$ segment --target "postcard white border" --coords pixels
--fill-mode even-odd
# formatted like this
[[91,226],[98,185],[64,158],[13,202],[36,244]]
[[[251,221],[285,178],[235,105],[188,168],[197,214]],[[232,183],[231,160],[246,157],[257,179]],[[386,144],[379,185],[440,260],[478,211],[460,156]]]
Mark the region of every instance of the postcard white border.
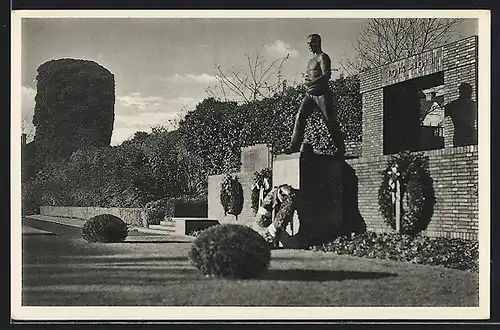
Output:
[[[490,12],[486,10],[323,10],[241,10],[124,10],[116,11],[92,10],[50,11],[41,10],[37,11],[12,11],[12,33],[11,50],[12,54],[11,137],[11,238],[12,245],[11,260],[11,317],[15,320],[61,321],[66,320],[98,320],[103,321],[122,320],[162,320],[166,321],[185,320],[333,320],[357,319],[362,320],[405,320],[409,319],[432,320],[458,320],[487,319],[490,315],[490,144],[490,47],[491,40]],[[355,18],[378,17],[457,17],[478,19],[479,50],[478,55],[478,66],[479,146],[479,249],[480,253],[479,292],[479,307],[462,307],[458,308],[436,307],[241,307],[27,307],[21,306],[21,243],[20,198],[21,194],[20,175],[21,97],[21,18],[62,18],[123,18],[128,17],[141,18]]]

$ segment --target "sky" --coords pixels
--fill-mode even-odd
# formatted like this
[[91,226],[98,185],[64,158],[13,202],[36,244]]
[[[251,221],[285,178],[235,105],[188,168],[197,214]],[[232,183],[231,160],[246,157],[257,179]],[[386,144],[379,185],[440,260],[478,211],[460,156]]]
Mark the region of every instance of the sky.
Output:
[[[193,110],[200,101],[207,97],[206,89],[216,83],[216,64],[226,69],[247,67],[246,53],[254,54],[261,46],[266,60],[271,61],[288,54],[289,58],[285,63],[283,74],[289,81],[299,81],[310,56],[306,42],[307,36],[312,33],[321,34],[323,50],[332,58],[332,68],[340,68],[339,58],[353,55],[352,45],[366,20],[355,18],[268,18],[264,19],[202,18],[22,18],[22,29],[21,79],[22,85],[22,117],[27,124],[26,131],[33,131],[31,121],[35,104],[37,67],[47,61],[62,58],[70,58],[92,60],[107,68],[115,76],[115,120],[111,144],[116,145],[133,136],[136,131],[148,131],[154,126],[163,125],[174,128],[170,121],[179,120],[186,111]],[[464,36],[477,35],[477,20],[465,20],[461,27]],[[333,73],[334,78],[343,70]]]

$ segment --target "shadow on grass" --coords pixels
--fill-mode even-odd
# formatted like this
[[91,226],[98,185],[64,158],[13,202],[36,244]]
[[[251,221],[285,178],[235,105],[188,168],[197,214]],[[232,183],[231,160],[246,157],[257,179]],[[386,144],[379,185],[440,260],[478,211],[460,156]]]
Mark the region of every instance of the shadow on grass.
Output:
[[369,272],[347,271],[338,271],[316,270],[294,269],[289,270],[270,270],[262,276],[261,280],[291,281],[340,281],[353,279],[356,280],[363,280],[378,279],[399,276],[395,273],[377,272]]
[[75,262],[83,264],[104,263],[111,265],[118,263],[122,264],[143,263],[166,263],[174,261],[182,261],[189,262],[188,256],[172,256],[150,257],[138,257],[128,256],[120,257],[116,256],[104,257],[96,255],[89,255],[85,256],[64,256],[67,261],[73,260]]
[[140,240],[126,240],[122,242],[118,243],[113,243],[116,244],[130,243],[139,244],[143,244],[162,243],[191,243],[190,241],[184,240],[167,239],[159,240],[142,240],[138,239]]

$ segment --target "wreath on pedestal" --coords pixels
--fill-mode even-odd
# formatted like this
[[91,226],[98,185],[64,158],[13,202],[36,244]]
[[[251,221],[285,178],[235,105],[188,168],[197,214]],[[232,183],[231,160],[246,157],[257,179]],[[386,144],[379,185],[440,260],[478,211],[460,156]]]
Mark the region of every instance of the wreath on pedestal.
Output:
[[239,214],[241,214],[243,207],[243,189],[237,177],[232,177],[230,174],[226,175],[221,183],[220,196],[220,200],[223,207],[225,215],[230,214],[235,215],[237,220]]
[[431,179],[428,168],[428,157],[423,156],[421,153],[415,154],[408,152],[403,152],[394,156],[388,161],[386,169],[381,172],[383,178],[378,194],[379,209],[385,221],[391,228],[396,229],[396,208],[399,208],[400,218],[400,233],[404,234],[415,235],[426,228],[432,216],[435,199],[432,177]]
[[272,188],[272,168],[265,168],[261,170],[254,173],[251,197],[251,207],[255,215],[256,215],[259,207],[263,200]]

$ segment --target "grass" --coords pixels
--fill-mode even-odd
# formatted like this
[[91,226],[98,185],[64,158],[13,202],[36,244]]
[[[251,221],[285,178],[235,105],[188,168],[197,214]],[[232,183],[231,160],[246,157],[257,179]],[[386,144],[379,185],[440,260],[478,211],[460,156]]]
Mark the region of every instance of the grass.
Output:
[[383,260],[369,259],[313,251],[295,250],[273,250],[270,269],[258,280],[229,280],[208,278],[199,273],[186,259],[191,244],[171,241],[156,242],[150,239],[143,241],[138,237],[135,243],[91,244],[80,238],[78,230],[52,226],[52,231],[58,230],[57,235],[31,235],[23,237],[23,293],[22,302],[24,306],[187,306],[197,305],[240,306],[478,306],[478,275],[458,270]]

